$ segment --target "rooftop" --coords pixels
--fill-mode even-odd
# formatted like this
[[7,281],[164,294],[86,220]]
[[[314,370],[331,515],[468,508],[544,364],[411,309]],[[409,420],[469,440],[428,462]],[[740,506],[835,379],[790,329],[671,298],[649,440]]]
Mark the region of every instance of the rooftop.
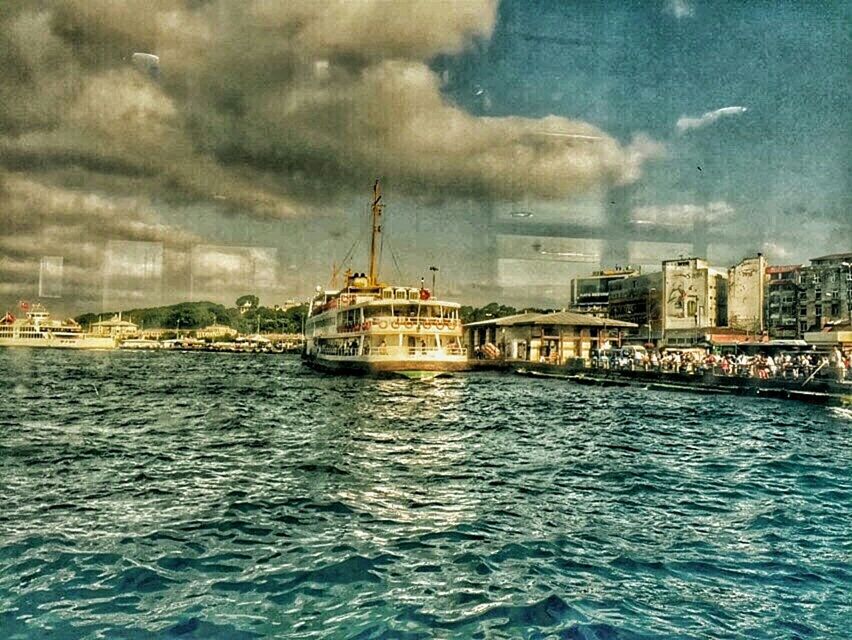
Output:
[[838,260],[843,260],[852,261],[852,252],[841,253],[831,254],[811,259],[812,263],[816,262]]
[[495,318],[466,324],[465,327],[490,325],[501,326],[513,326],[529,324],[540,325],[580,326],[599,327],[627,328],[638,327],[635,323],[596,317],[590,315],[567,311],[548,313],[523,313],[499,318]]

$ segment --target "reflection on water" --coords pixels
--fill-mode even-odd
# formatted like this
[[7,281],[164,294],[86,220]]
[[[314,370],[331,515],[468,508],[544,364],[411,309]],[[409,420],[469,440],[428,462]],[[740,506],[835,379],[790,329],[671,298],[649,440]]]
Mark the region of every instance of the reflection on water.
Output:
[[0,366],[14,385],[0,409],[0,457],[4,502],[0,517],[0,623],[3,638],[60,637],[527,638],[762,637],[840,637],[852,574],[846,549],[852,499],[849,411],[770,401],[579,387],[559,381],[479,374],[422,382],[323,376],[303,369],[296,359],[212,354],[82,353],[3,351]]

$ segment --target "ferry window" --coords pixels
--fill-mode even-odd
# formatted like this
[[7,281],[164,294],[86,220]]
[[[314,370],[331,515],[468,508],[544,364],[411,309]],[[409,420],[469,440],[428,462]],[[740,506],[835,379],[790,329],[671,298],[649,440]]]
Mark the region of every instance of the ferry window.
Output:
[[398,290],[395,295],[396,299],[402,300],[406,299],[406,294],[405,290]]

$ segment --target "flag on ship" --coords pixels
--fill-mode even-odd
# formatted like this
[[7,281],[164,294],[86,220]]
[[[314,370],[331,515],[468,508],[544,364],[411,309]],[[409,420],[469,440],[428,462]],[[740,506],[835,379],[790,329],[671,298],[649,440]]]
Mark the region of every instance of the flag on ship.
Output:
[[28,311],[30,307],[30,303],[27,301],[22,300],[18,302],[20,307],[23,311]]

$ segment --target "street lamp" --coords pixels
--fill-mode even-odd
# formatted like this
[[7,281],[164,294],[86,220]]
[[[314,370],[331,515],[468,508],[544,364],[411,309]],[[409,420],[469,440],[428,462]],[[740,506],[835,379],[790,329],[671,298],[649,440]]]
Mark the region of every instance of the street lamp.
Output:
[[657,288],[649,288],[647,295],[647,300],[646,311],[648,330],[648,342],[650,343],[651,339],[652,323],[652,295],[658,292]]
[[436,275],[439,270],[436,266],[430,266],[428,270],[432,272],[432,296],[436,296],[435,288],[436,282]]

